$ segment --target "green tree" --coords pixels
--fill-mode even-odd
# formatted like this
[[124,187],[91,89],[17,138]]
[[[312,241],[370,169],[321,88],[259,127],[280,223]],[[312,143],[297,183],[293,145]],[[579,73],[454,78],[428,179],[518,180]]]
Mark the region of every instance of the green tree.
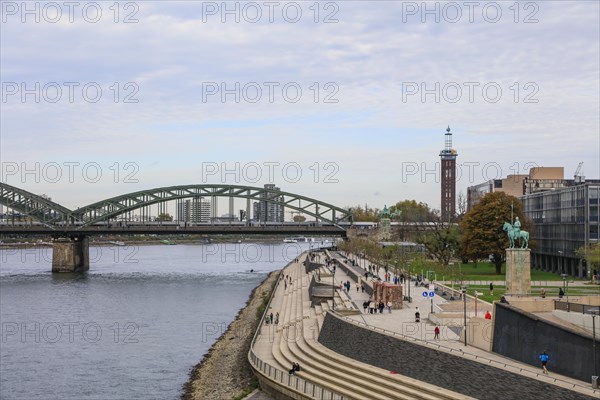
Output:
[[159,221],[173,221],[173,217],[169,214],[167,213],[163,213],[159,214],[156,220]]
[[352,216],[354,222],[379,222],[379,210],[371,208],[366,205],[364,206],[366,207],[358,206],[349,209],[351,210]]
[[435,220],[435,214],[426,203],[420,202],[417,203],[415,200],[403,200],[390,207],[391,213],[398,212],[399,216],[395,217],[394,220],[405,222],[426,222]]
[[[469,259],[476,261],[482,259],[486,259],[491,256],[496,268],[496,274],[501,274],[502,263],[505,261],[506,249],[509,245],[507,234],[502,228],[504,222],[511,222],[511,205],[514,205],[513,215],[521,220],[521,229],[531,232],[532,225],[522,212],[521,202],[515,197],[502,192],[487,193],[469,212],[464,215],[460,225],[462,232],[461,249],[464,256]],[[534,245],[533,241],[529,241],[529,248]]]
[[586,260],[587,265],[589,271],[598,270],[600,269],[600,243],[595,243],[587,247],[582,247],[577,250],[576,254],[580,257]]
[[461,233],[459,227],[455,224],[444,222],[440,218],[434,223],[430,224],[427,230],[424,230],[417,240],[418,243],[424,245],[430,255],[444,266],[448,265],[454,256],[458,256],[460,253]]

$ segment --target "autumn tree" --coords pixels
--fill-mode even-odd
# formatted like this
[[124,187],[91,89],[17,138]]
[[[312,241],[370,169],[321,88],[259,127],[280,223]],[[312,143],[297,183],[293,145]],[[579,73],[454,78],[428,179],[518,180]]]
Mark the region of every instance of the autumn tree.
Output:
[[[496,274],[501,274],[502,264],[505,260],[505,249],[509,247],[508,235],[502,229],[504,221],[511,223],[511,206],[514,206],[513,217],[519,217],[522,224],[521,229],[531,232],[532,225],[523,213],[521,203],[518,198],[502,192],[487,193],[464,217],[460,223],[462,232],[461,249],[463,254],[469,259],[473,260],[486,259],[491,256],[496,268]],[[528,246],[532,247],[534,242],[530,241]]]

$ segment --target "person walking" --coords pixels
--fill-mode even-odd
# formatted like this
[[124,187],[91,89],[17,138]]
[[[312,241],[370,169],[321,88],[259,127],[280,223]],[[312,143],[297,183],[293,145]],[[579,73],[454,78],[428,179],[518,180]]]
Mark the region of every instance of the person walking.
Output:
[[489,289],[490,287],[490,295],[494,296],[493,295],[494,286],[493,288],[493,282],[490,282]]
[[392,302],[388,300],[387,305],[387,307],[390,314],[392,311]]
[[539,358],[542,364],[543,373],[546,374],[548,374],[547,365],[548,359],[549,361],[549,356],[546,351],[544,351],[540,354]]
[[367,309],[369,305],[369,303],[366,299],[363,303],[364,313],[367,313]]
[[370,301],[369,304],[369,313],[372,314],[374,313],[375,303],[372,301]]
[[434,340],[439,340],[439,335],[440,331],[439,326],[436,325],[434,331]]

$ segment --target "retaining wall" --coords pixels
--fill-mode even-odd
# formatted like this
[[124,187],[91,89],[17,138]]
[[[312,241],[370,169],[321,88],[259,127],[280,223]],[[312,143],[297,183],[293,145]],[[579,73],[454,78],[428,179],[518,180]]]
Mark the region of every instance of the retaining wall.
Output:
[[328,312],[325,317],[318,341],[328,348],[347,357],[447,389],[480,399],[493,400],[520,399],[542,400],[557,399],[588,400],[592,397],[581,394],[475,361],[410,342],[363,327],[354,324]]

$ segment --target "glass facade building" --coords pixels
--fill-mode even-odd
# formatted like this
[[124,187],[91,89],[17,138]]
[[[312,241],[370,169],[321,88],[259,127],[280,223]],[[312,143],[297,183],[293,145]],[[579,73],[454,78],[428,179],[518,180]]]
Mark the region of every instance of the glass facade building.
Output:
[[576,253],[578,249],[599,241],[599,232],[600,218],[599,214],[600,182],[594,181],[577,184],[572,183],[567,187],[535,193],[520,197],[524,212],[534,225],[535,230],[529,234],[536,244],[532,251],[532,267],[556,273],[563,273],[580,277],[588,277],[590,273],[585,262]]

